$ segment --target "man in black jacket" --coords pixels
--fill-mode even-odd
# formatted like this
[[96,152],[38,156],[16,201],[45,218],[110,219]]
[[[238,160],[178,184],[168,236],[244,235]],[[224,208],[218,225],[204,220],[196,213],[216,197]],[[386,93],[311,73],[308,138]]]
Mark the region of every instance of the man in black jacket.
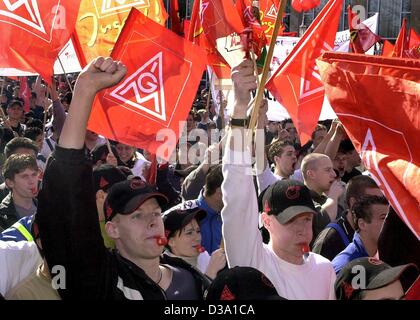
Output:
[[[61,134],[58,146],[48,162],[44,176],[43,187],[40,193],[37,217],[44,253],[53,279],[63,274],[57,274],[56,270],[65,270],[65,279],[58,287],[58,292],[63,299],[160,299],[193,298],[202,299],[202,294],[209,283],[207,278],[191,266],[179,259],[166,257],[161,258],[164,241],[164,231],[160,206],[164,201],[164,197],[139,180],[118,183],[110,190],[104,207],[107,220],[105,228],[109,236],[115,241],[117,250],[110,252],[104,246],[99,227],[92,181],[92,168],[85,156],[83,148],[87,123],[94,98],[97,92],[120,82],[127,72],[125,66],[108,58],[100,57],[91,62],[80,74],[76,84],[70,110]],[[119,202],[122,190],[126,202]]]

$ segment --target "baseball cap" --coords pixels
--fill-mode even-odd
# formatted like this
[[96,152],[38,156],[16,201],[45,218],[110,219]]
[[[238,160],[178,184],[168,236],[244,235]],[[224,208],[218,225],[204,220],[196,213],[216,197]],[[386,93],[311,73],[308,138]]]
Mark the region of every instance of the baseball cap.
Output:
[[206,217],[207,213],[203,210],[197,207],[198,208],[186,209],[172,208],[168,210],[162,214],[165,230],[165,236],[168,238],[172,237],[176,231],[180,230],[188,224],[195,218],[197,219],[197,222],[199,222]]
[[212,282],[205,295],[205,300],[286,300],[278,295],[276,290],[271,282],[265,275],[255,268],[237,266],[232,268],[221,271]]
[[119,169],[114,166],[107,164],[102,164],[93,170],[93,177],[94,189],[95,193],[100,190],[107,191],[110,187],[116,183],[126,180],[126,175]]
[[123,215],[130,214],[140,207],[144,202],[152,198],[156,199],[161,207],[165,206],[169,202],[166,196],[159,192],[153,187],[138,177],[134,177],[131,179],[116,183],[110,188],[104,203],[104,210],[106,221],[110,221],[116,214],[121,214]]
[[307,212],[316,214],[316,210],[313,203],[309,190],[302,182],[294,180],[284,179],[277,182],[267,188],[260,196],[262,207],[262,211],[263,211],[270,215],[276,215],[277,219],[281,224],[285,224],[295,217],[303,213],[307,213]]
[[[409,264],[393,267],[380,260],[369,257],[362,257],[354,260],[348,263],[340,272],[337,277],[335,284],[335,289],[337,300],[358,300],[361,298],[360,294],[365,290],[372,290],[382,288],[403,277],[412,284],[418,276],[419,272],[415,264]],[[356,289],[352,284],[354,277],[358,285]],[[365,289],[359,286],[365,280]],[[365,273],[365,279],[360,278]]]

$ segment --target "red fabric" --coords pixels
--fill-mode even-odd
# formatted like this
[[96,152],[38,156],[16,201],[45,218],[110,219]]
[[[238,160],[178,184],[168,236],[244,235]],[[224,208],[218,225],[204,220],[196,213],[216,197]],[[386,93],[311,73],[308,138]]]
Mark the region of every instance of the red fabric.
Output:
[[179,14],[179,7],[178,0],[171,0],[170,3],[170,10],[169,14],[171,21],[171,30],[176,33],[180,35],[182,35],[183,31],[183,28]]
[[75,24],[80,2],[80,0],[53,0],[13,1],[0,1],[0,24],[1,28],[0,37],[0,67],[5,68],[14,68],[26,71],[39,73],[46,82],[51,83],[51,78],[53,74],[53,66],[58,54],[69,39]]
[[27,79],[27,77],[22,77],[20,78],[19,97],[21,97],[23,99],[24,103],[24,113],[29,112],[30,108],[30,105],[31,91],[28,84]]
[[[205,54],[203,50],[149,19],[136,9],[132,10],[111,55],[112,59],[121,61],[128,67],[128,73],[124,80],[116,86],[107,89],[100,93],[95,101],[88,125],[89,129],[110,139],[141,148],[145,148],[151,153],[167,160],[174,149],[179,137],[179,122],[185,120],[189,112],[205,67],[205,61],[201,58]],[[162,129],[171,129],[173,134],[164,141],[157,141],[156,134]]]
[[240,34],[244,29],[244,25],[232,1],[233,0],[202,0],[200,11],[199,15],[204,33],[209,42],[212,46],[216,47],[216,39],[223,38],[233,33]]
[[362,159],[364,164],[395,210],[401,218],[420,240],[420,148],[418,148],[418,140],[420,136],[420,60],[351,54],[325,53],[318,63],[328,99]]
[[410,31],[409,51],[408,56],[412,58],[420,59],[420,35],[418,35],[412,28]]
[[420,276],[419,276],[411,287],[407,290],[405,300],[420,300]]
[[379,36],[374,33],[364,24],[359,21],[361,20],[356,18],[356,14],[352,11],[350,5],[347,9],[348,11],[348,21],[350,32],[350,48],[352,52],[364,54],[367,51],[377,42],[381,39]]
[[280,101],[287,110],[299,134],[301,145],[305,144],[310,138],[319,118],[324,98],[324,93],[323,84],[320,79],[319,73],[316,68],[315,59],[320,56],[322,52],[332,50],[338,26],[343,0],[334,0],[327,3],[309,27],[303,36],[282,64],[271,77],[266,86],[277,100]]
[[148,177],[148,183],[152,185],[156,185],[157,171],[158,167],[157,158],[155,154],[151,154],[150,157],[151,164],[150,165]]
[[74,42],[76,50],[78,54],[81,66],[83,67],[92,60],[99,56],[109,57],[112,49],[116,42],[131,8],[136,8],[153,20],[161,25],[165,25],[168,15],[164,7],[162,0],[134,1],[126,1],[86,0],[82,0],[78,14],[74,37],[76,38]]
[[292,0],[292,7],[293,7],[295,11],[299,12],[304,11],[308,11],[320,5],[320,0]]
[[254,53],[259,57],[260,57],[262,50],[267,44],[267,39],[265,35],[264,31],[260,23],[260,16],[259,9],[254,15],[253,6],[245,4],[245,0],[236,0],[236,6],[239,15],[242,20],[243,25],[247,28],[246,39],[246,43],[243,43],[244,47],[248,50],[252,48]]
[[392,57],[392,56],[394,49],[394,45],[390,42],[386,40],[384,40],[384,43],[382,51],[382,56],[388,57]]
[[[278,13],[279,8],[280,0],[259,0],[260,10],[260,22],[262,27],[264,31],[268,42],[271,40],[271,37],[274,30],[275,21]],[[282,25],[279,30],[278,36],[283,35],[284,26]],[[244,2],[248,5],[252,4],[252,0],[247,0]],[[285,12],[284,15],[285,17]]]
[[185,23],[185,26],[188,27],[188,32],[183,33],[188,36],[187,37],[188,40],[201,47],[206,51],[207,60],[207,64],[211,67],[216,74],[219,79],[223,79],[230,78],[231,71],[229,66],[223,58],[219,54],[214,46],[211,46],[204,34],[199,15],[200,9],[200,1],[195,1],[193,7],[191,18],[191,21]]
[[395,57],[404,57],[405,55],[405,51],[407,51],[410,49],[409,46],[409,33],[408,35],[406,24],[407,24],[407,20],[408,19],[404,18],[402,24],[399,34],[395,43],[394,50],[392,56]]

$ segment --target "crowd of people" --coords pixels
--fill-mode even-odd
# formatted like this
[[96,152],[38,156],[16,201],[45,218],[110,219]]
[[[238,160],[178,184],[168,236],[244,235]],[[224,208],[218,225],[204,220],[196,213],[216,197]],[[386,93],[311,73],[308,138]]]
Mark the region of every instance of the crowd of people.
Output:
[[[2,168],[0,195],[0,297],[6,299],[145,299],[192,300],[281,299],[336,300],[401,299],[419,288],[420,242],[400,219],[362,163],[342,125],[338,120],[319,122],[309,142],[302,146],[296,130],[290,118],[280,122],[266,120],[267,102],[263,102],[259,110],[257,128],[262,134],[254,136],[246,129],[251,95],[257,84],[252,61],[245,59],[232,70],[234,102],[230,116],[225,117],[225,103],[216,111],[208,92],[201,86],[186,121],[186,139],[180,139],[174,162],[153,162],[149,152],[117,141],[109,141],[86,128],[96,93],[120,82],[126,74],[125,66],[109,58],[98,57],[78,75],[69,76],[66,82],[54,82],[50,88],[38,77],[33,83],[29,111],[24,113],[24,104],[13,81],[3,83],[1,101],[3,112],[1,127]],[[219,132],[218,142],[210,139],[213,131]],[[208,141],[201,141],[201,134],[208,135]],[[149,179],[155,170],[156,180]],[[255,146],[264,146],[262,153]]]

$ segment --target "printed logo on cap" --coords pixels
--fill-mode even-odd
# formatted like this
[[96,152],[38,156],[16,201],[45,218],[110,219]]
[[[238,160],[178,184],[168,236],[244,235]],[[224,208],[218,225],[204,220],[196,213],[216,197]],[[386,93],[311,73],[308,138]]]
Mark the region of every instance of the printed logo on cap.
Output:
[[291,200],[292,200],[296,199],[300,197],[300,192],[301,186],[289,186],[286,191],[286,197]]
[[99,184],[99,185],[101,189],[107,186],[109,183],[104,177],[101,177]]
[[235,300],[236,297],[235,296],[230,290],[227,285],[225,285],[221,294],[220,299],[221,300]]
[[354,289],[352,285],[346,282],[343,282],[341,286],[344,292],[344,294],[346,298],[346,299],[350,299],[354,291]]
[[143,180],[139,179],[132,179],[132,181],[130,183],[130,188],[134,190],[144,188],[145,186],[145,182]]

